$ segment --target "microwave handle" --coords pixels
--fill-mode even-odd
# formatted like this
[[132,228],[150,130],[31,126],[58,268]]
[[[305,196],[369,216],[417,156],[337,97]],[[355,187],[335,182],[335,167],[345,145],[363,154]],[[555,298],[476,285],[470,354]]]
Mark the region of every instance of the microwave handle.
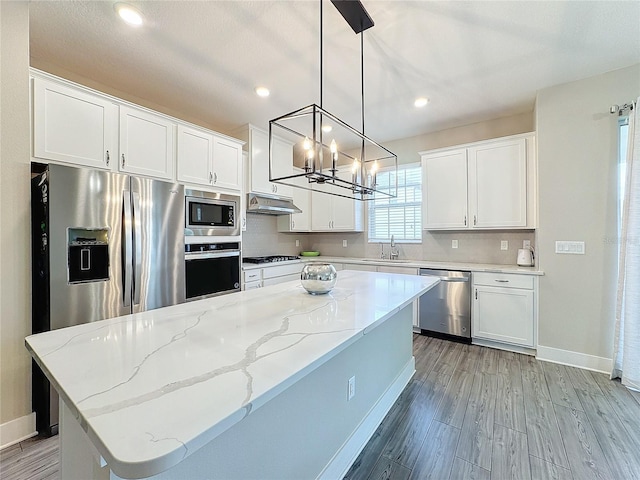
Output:
[[201,253],[197,252],[191,253],[185,253],[185,260],[210,259],[214,258],[235,257],[240,257],[240,251],[228,251],[226,252],[217,252]]

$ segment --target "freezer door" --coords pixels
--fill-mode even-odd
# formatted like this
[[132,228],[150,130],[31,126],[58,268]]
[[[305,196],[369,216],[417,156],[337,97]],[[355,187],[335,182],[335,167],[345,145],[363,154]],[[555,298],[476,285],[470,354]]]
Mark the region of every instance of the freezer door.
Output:
[[132,304],[134,313],[185,302],[184,221],[184,189],[182,185],[131,176],[131,187],[133,222],[133,295]]
[[[127,304],[128,293],[124,290],[123,241],[126,237],[123,227],[124,202],[128,188],[128,176],[105,172],[50,164],[48,168],[49,238],[50,329],[54,329],[111,318],[130,313],[130,308]],[[102,245],[84,241],[84,237],[96,237]],[[107,269],[98,268],[98,262],[108,262]]]

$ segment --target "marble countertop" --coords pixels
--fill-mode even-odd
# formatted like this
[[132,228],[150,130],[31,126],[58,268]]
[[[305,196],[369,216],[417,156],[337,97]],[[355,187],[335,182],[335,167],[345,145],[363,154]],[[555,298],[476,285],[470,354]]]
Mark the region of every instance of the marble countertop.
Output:
[[254,264],[244,263],[242,266],[243,270],[249,270],[310,261],[322,261],[332,263],[344,263],[368,265],[378,265],[417,268],[427,268],[449,270],[456,270],[476,272],[482,272],[505,273],[535,275],[541,276],[545,273],[535,267],[523,267],[514,265],[485,264],[466,262],[438,262],[422,260],[398,259],[400,260],[386,260],[371,258],[339,257],[326,256],[319,256],[315,257],[302,257],[297,260],[259,264]]
[[335,287],[329,295],[311,296],[296,281],[48,332],[27,337],[25,341],[27,347],[114,473],[122,477],[147,477],[170,468],[257,409],[393,315],[439,281],[426,277],[367,272],[341,271]]

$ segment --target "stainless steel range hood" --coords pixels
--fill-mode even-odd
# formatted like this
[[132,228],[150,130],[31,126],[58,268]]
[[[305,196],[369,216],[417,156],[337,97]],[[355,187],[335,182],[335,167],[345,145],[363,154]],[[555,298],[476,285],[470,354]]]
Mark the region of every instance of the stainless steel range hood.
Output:
[[302,212],[299,208],[295,206],[291,200],[287,199],[269,197],[251,193],[248,196],[248,204],[247,213],[258,213],[276,215],[282,215],[298,213]]

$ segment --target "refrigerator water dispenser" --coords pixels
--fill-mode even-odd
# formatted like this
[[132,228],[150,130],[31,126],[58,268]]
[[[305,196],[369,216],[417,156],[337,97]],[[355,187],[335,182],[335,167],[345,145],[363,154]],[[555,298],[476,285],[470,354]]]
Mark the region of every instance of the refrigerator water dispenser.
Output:
[[95,229],[73,228],[68,228],[68,284],[104,281],[109,279],[109,243],[108,245],[109,233],[108,228]]

